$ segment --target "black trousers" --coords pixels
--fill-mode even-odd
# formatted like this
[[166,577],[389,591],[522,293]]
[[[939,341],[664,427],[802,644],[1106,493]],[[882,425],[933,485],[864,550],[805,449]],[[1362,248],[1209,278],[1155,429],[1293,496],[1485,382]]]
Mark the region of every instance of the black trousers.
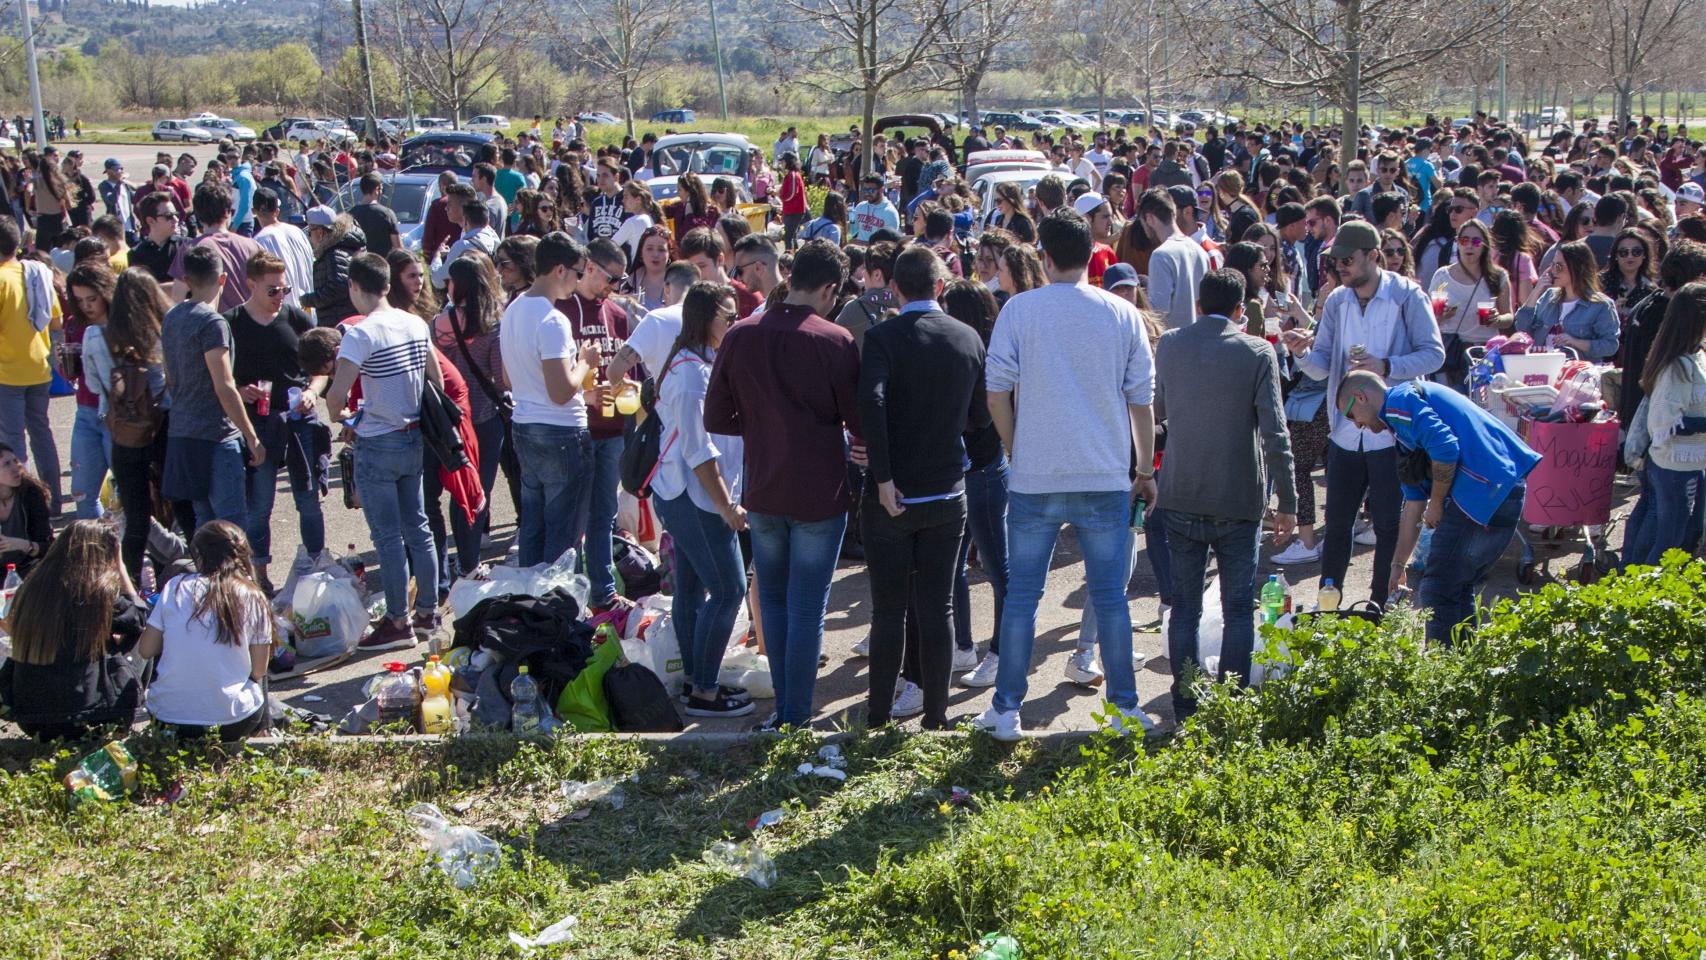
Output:
[[[162,425],[156,443],[148,447],[134,448],[113,444],[111,448],[111,466],[116,492],[123,511],[124,523],[121,542],[121,557],[133,583],[140,586],[141,567],[146,551],[154,507],[155,469],[163,465],[165,429]],[[195,532],[193,506],[186,502],[174,502],[172,506],[175,519],[187,541]],[[165,579],[163,574],[158,580],[163,584]]]
[[888,722],[905,646],[909,605],[917,624],[918,683],[924,694],[923,726],[927,729],[944,728],[953,648],[952,603],[960,540],[965,520],[964,498],[908,505],[898,517],[891,517],[872,494],[868,496],[861,520],[872,598],[869,713],[868,722],[874,727]]
[[[244,739],[268,728],[270,700],[269,695],[264,697],[261,706],[249,716],[233,722],[216,727],[209,727],[174,724],[160,724],[181,739],[191,739],[200,738],[216,732],[222,742],[231,742]],[[266,688],[267,684],[264,679],[261,684]]]

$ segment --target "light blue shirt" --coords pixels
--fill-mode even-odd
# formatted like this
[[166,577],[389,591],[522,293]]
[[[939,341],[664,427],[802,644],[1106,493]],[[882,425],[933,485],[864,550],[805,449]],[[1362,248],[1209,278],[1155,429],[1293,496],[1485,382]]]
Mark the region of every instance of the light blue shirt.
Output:
[[241,226],[252,221],[252,202],[256,187],[251,164],[245,161],[232,168],[231,177],[237,193],[235,212],[231,222],[233,226]]

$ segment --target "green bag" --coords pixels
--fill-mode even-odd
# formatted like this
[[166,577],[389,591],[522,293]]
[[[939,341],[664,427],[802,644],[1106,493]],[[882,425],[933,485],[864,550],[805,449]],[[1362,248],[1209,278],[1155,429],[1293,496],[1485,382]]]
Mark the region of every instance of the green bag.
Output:
[[581,732],[607,732],[615,730],[603,689],[603,677],[622,657],[621,642],[607,641],[595,647],[592,657],[577,676],[564,689],[557,702],[557,711],[562,720]]

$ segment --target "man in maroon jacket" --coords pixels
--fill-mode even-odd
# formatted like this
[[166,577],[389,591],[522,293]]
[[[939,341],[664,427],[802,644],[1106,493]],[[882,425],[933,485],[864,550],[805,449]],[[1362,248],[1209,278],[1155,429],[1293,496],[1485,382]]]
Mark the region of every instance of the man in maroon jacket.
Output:
[[743,506],[747,509],[777,711],[760,729],[809,723],[826,605],[850,505],[845,433],[858,434],[859,352],[849,331],[824,318],[834,309],[849,261],[842,252],[828,241],[815,240],[802,245],[796,254],[787,297],[778,305],[730,328],[716,356],[705,402],[705,427],[710,432],[744,437],[745,447]]

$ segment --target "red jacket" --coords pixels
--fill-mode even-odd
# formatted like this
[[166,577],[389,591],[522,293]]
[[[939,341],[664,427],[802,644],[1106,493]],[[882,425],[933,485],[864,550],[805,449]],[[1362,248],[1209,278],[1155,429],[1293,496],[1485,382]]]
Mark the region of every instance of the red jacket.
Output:
[[435,350],[444,382],[444,390],[461,412],[458,431],[462,438],[468,463],[454,472],[440,465],[439,478],[442,486],[451,496],[453,502],[462,509],[469,523],[473,524],[486,505],[479,473],[479,450],[469,402],[469,389],[465,380],[451,361],[435,346]]

